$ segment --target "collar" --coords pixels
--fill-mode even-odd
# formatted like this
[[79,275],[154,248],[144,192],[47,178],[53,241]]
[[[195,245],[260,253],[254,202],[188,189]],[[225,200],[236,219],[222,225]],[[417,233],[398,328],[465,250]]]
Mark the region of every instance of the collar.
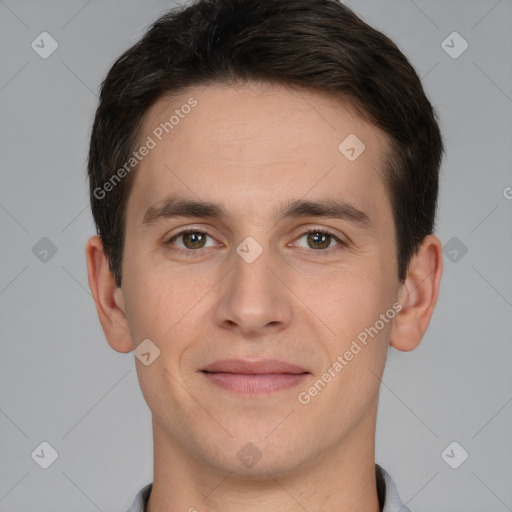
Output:
[[[390,475],[380,466],[377,463],[375,466],[378,496],[381,512],[412,512],[402,503],[395,485]],[[127,512],[145,512],[153,484],[149,483],[140,490]]]

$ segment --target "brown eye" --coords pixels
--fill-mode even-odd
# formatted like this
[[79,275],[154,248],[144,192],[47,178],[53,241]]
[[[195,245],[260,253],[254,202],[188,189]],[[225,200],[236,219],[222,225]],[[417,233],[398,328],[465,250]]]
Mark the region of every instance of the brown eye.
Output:
[[216,244],[208,241],[208,237],[213,241],[212,237],[205,232],[194,230],[189,230],[180,232],[179,232],[166,242],[166,245],[172,246],[177,251],[187,251],[191,252],[205,248],[211,247]]
[[347,246],[347,243],[340,239],[330,232],[318,228],[316,229],[312,229],[304,233],[296,240],[295,244],[305,249],[310,251],[310,253],[316,252],[319,254],[328,254],[337,251],[341,248]]
[[307,241],[310,248],[317,249],[325,249],[329,247],[332,237],[330,234],[322,232],[310,232],[307,236]]
[[203,248],[206,240],[206,234],[201,232],[196,231],[192,232],[187,232],[182,234],[184,246],[189,249],[196,249]]

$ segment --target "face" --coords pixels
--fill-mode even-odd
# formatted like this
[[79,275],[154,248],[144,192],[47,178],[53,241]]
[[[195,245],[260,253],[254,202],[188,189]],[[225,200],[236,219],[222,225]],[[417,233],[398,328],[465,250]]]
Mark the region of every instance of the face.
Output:
[[[380,376],[385,362],[399,288],[397,275],[395,233],[391,208],[382,177],[387,136],[357,116],[349,105],[316,93],[290,90],[277,85],[245,85],[192,88],[176,98],[160,100],[148,113],[140,143],[155,142],[138,166],[126,210],[126,236],[123,260],[122,301],[134,347],[148,338],[161,352],[149,366],[136,361],[141,388],[160,434],[167,444],[214,468],[255,476],[312,463],[333,450],[339,450],[357,435],[372,438]],[[172,127],[167,134],[161,126],[174,115]]]

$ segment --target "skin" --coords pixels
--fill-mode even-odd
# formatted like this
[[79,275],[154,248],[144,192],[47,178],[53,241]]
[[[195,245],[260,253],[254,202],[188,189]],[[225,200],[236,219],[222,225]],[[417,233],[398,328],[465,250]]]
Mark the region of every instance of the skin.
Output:
[[[190,89],[172,99],[164,97],[151,108],[145,120],[141,141],[193,95],[199,103],[139,164],[127,206],[122,286],[117,289],[97,235],[89,240],[86,250],[90,285],[107,340],[115,351],[126,353],[148,338],[160,349],[160,356],[148,367],[135,359],[142,392],[152,413],[154,442],[154,483],[148,506],[149,512],[200,511],[315,511],[324,510],[379,511],[375,478],[375,432],[379,387],[389,346],[405,352],[418,346],[429,324],[438,295],[442,269],[442,244],[434,234],[427,237],[410,263],[405,283],[398,281],[394,225],[391,206],[382,178],[387,135],[358,116],[348,103],[314,92],[253,83],[248,85],[214,85]],[[296,364],[311,372],[299,386],[265,395],[243,397],[211,384],[200,370],[207,364],[224,358],[260,359],[273,358]],[[341,197],[366,213],[372,225],[364,227],[344,219],[306,217],[275,220],[273,213],[283,202],[299,199],[314,200]],[[169,194],[221,203],[229,211],[225,219],[170,217],[145,226],[142,221],[148,208],[161,203]],[[403,309],[306,405],[297,400],[298,393],[308,389],[351,345],[359,333],[376,322],[398,300]],[[349,134],[355,134],[367,147],[355,161],[349,161],[337,148]],[[235,250],[248,235],[254,238],[263,250],[253,263],[246,263]],[[183,227],[208,233],[204,247],[196,249],[182,237],[167,243]],[[257,447],[262,457],[251,467],[246,467],[236,455],[248,441]],[[321,250],[308,240],[307,231],[324,228],[348,245],[331,238]],[[191,258],[175,253],[173,249],[188,249]]]

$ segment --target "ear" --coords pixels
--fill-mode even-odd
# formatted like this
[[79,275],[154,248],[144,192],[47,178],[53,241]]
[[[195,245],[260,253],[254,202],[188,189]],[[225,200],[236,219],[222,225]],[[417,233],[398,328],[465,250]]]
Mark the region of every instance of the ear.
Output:
[[122,290],[116,286],[114,277],[109,267],[108,261],[104,253],[102,242],[100,236],[93,236],[88,241],[86,247],[86,254],[89,284],[96,306],[99,319],[108,342],[113,349],[122,353],[130,352],[134,347],[132,342],[126,317],[124,300]]
[[391,333],[390,345],[399,351],[410,351],[418,346],[429,325],[438,297],[443,266],[442,245],[438,237],[429,234],[422,243],[416,255],[411,259],[406,278],[399,291],[399,300],[402,308],[395,318]]

